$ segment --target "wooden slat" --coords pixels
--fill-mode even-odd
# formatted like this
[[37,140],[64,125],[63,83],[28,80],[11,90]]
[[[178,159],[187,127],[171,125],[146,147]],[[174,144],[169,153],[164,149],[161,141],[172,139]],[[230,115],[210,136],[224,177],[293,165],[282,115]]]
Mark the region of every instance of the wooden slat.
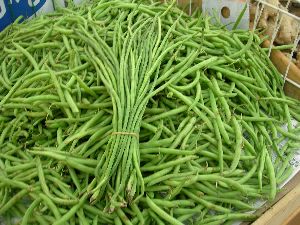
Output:
[[[279,193],[277,193],[276,197],[273,201],[265,203],[262,207],[257,210],[254,214],[258,216],[259,218],[256,220],[258,223],[251,223],[251,225],[273,225],[273,223],[260,223],[258,222],[262,220],[259,219],[277,204],[289,193],[297,189],[295,189],[300,183],[300,172],[298,172],[282,189]],[[244,222],[240,224],[243,225],[250,225],[250,222]],[[274,216],[273,214],[274,218],[276,218],[275,214]],[[300,224],[295,224],[298,225]]]
[[258,219],[251,225],[264,225],[268,224],[273,225],[298,225],[300,224],[300,220],[297,221],[297,217],[300,217],[300,184],[299,184],[291,191],[272,207],[267,211]]
[[299,209],[293,213],[288,219],[285,224],[282,225],[299,225],[300,217],[300,209]]
[[288,82],[286,82],[284,86],[284,91],[287,96],[300,100],[300,89],[292,84]]

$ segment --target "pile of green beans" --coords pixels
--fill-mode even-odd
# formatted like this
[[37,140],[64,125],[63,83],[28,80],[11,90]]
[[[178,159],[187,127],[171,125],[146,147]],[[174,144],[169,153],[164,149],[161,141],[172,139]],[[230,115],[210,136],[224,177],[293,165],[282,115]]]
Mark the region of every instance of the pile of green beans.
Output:
[[151,224],[196,224],[200,225],[231,224],[237,221],[253,221],[257,216],[248,212],[256,209],[254,205],[257,200],[271,200],[275,198],[279,185],[285,181],[294,170],[290,162],[300,145],[300,102],[284,95],[282,77],[269,60],[257,34],[251,31],[237,30],[229,31],[221,25],[211,23],[209,18],[196,11],[191,18],[173,4],[163,4],[146,1],[99,0],[76,6],[65,8],[20,24],[15,23],[0,33],[0,147],[0,219],[6,224],[71,224],[114,224],[118,225]]

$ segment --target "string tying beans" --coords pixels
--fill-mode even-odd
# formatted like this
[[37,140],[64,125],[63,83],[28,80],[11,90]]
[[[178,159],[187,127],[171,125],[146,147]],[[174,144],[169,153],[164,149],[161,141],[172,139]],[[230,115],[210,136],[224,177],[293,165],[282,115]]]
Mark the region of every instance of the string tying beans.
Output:
[[133,136],[137,138],[138,138],[138,134],[137,133],[127,132],[114,132],[110,134],[113,135],[126,135]]

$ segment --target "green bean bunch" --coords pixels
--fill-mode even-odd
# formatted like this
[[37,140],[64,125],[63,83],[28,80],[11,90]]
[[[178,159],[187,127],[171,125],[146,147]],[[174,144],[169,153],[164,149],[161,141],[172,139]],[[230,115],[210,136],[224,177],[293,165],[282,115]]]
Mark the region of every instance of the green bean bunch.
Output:
[[[120,64],[116,66],[117,70],[110,75],[102,71],[107,89],[110,90],[114,109],[113,113],[114,117],[112,122],[113,128],[113,132],[107,146],[107,148],[96,168],[99,172],[96,188],[91,191],[93,194],[91,198],[92,202],[102,197],[107,187],[107,183],[112,183],[113,187],[116,191],[111,199],[112,205],[110,211],[123,202],[118,202],[117,197],[120,197],[125,204],[128,200],[132,200],[135,197],[130,195],[125,200],[125,187],[128,183],[130,173],[135,170],[139,180],[133,181],[136,186],[139,182],[141,186],[140,196],[144,195],[143,179],[140,170],[138,133],[139,133],[143,112],[147,102],[142,103],[150,88],[150,80],[154,71],[158,70],[158,65],[152,66],[155,53],[154,44],[157,38],[153,37],[154,23],[152,24],[141,16],[137,16],[135,24],[132,20],[136,13],[134,11],[129,14],[127,19],[130,32],[126,33],[122,32],[121,24],[116,24],[115,31],[117,34],[116,43],[121,42],[117,39],[123,39],[123,46],[115,47],[115,51],[110,54],[119,56]],[[114,178],[113,177],[119,169],[123,173]],[[150,30],[145,30],[146,26],[150,26]],[[118,62],[117,57],[113,60]]]
[[231,224],[237,221],[253,221],[257,216],[248,212],[256,209],[254,204],[258,199],[271,200],[275,198],[279,185],[285,181],[294,170],[290,162],[299,147],[300,102],[284,95],[282,78],[260,46],[261,41],[257,34],[250,31],[237,30],[229,31],[220,24],[211,24],[210,19],[197,11],[191,18],[173,4],[153,3],[149,1],[100,0],[89,2],[81,6],[70,5],[65,8],[20,24],[16,23],[0,33],[0,63],[0,219],[7,224],[127,224]]

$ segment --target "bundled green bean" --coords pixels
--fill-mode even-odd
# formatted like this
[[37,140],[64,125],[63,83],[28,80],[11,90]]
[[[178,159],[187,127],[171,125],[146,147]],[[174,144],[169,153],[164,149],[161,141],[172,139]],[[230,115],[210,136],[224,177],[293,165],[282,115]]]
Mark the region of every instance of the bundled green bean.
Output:
[[0,33],[1,66],[0,71],[0,219],[6,223],[39,224],[230,224],[235,221],[254,220],[256,216],[250,213],[257,199],[273,199],[278,191],[278,187],[294,171],[290,161],[299,147],[299,134],[300,102],[285,96],[282,90],[283,83],[281,76],[271,63],[260,44],[260,38],[253,32],[237,30],[229,31],[220,25],[212,25],[209,18],[196,13],[194,17],[189,17],[174,5],[162,4],[140,1],[101,0],[90,2],[82,6],[71,6],[21,24],[14,24]]

